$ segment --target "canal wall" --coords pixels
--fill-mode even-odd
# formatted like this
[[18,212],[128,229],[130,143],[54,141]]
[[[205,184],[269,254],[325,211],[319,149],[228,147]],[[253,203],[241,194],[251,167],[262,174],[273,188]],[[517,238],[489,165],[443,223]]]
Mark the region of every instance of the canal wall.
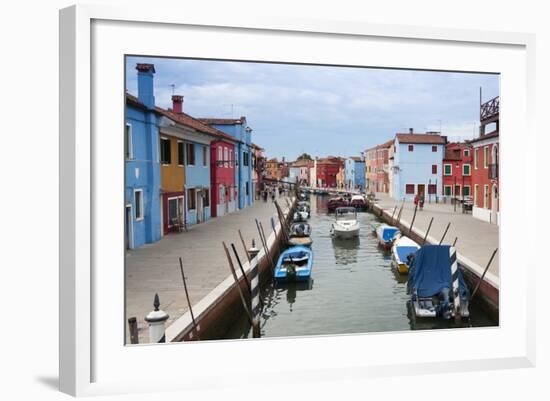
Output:
[[[498,279],[491,274],[486,274],[479,286],[478,292],[476,294],[476,301],[480,301],[480,305],[493,319],[498,320],[499,312],[499,284]],[[368,201],[368,209],[385,222],[399,228],[406,235],[419,244],[423,242],[426,232],[414,227],[409,232],[411,222],[401,219],[397,222],[396,215],[393,219],[389,211],[385,210],[374,201]],[[484,268],[473,262],[465,255],[459,252],[459,248],[457,246],[457,259],[459,267],[467,284],[471,290],[477,285],[483,273]],[[439,244],[438,240],[428,235],[426,239],[426,243],[433,244]]]
[[[242,316],[244,311],[240,296],[239,290],[232,274],[229,274],[227,278],[206,296],[192,307],[201,341],[207,339],[212,340],[225,338],[226,333]],[[198,340],[193,324],[190,311],[188,311],[166,329],[166,342],[172,342],[191,341]],[[261,250],[250,262],[241,260],[243,268],[250,281],[250,273],[252,266],[258,265],[260,286],[272,278],[273,264],[263,248],[261,242],[255,245]],[[266,232],[267,246],[273,259],[277,260],[284,246],[283,231],[279,221],[276,219],[275,230],[270,227],[263,227]],[[287,223],[291,221],[297,201],[296,197],[292,197],[290,208],[282,206],[284,215]],[[249,301],[247,286],[238,266],[234,260],[239,285]]]

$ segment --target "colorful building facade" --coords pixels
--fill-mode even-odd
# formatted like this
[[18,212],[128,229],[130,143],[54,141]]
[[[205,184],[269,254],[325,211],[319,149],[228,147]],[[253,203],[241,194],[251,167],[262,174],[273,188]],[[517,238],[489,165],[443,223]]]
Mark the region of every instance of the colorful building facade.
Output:
[[338,173],[343,166],[343,159],[337,157],[329,156],[324,158],[317,160],[316,175],[317,183],[318,187],[323,188],[334,188],[337,186],[336,177]]
[[446,138],[437,134],[420,134],[411,132],[407,134],[396,133],[393,172],[393,197],[396,199],[402,199],[413,200],[416,195],[420,196],[424,196],[426,200],[435,196],[442,191],[442,184],[441,173],[446,141]]
[[448,143],[445,147],[445,155],[443,161],[443,167],[442,174],[443,186],[441,195],[447,198],[462,198],[471,196],[472,190],[472,147],[467,143]]
[[345,188],[351,190],[359,190],[361,191],[365,189],[365,183],[366,179],[365,160],[360,157],[350,157],[345,160]]
[[[499,96],[485,103],[480,106],[480,136],[470,142],[473,148],[473,157],[472,182],[474,187],[473,194],[473,216],[482,220],[495,224],[500,224],[499,193]],[[486,133],[487,128],[490,124],[496,127],[490,132]]]
[[139,248],[145,244],[158,241],[161,237],[160,202],[160,166],[158,158],[159,131],[157,125],[158,114],[155,109],[154,86],[154,78],[155,69],[153,64],[137,64],[136,68],[138,72],[138,98],[126,94],[125,127],[125,243],[127,249]]

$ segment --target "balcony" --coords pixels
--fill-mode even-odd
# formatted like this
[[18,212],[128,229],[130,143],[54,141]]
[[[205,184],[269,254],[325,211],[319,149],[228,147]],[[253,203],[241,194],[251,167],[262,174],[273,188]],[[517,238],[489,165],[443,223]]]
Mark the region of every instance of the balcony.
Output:
[[480,106],[480,121],[482,121],[489,120],[493,118],[498,117],[499,113],[499,98],[498,96],[484,103]]
[[498,163],[494,164],[489,164],[488,167],[488,173],[489,179],[498,179]]

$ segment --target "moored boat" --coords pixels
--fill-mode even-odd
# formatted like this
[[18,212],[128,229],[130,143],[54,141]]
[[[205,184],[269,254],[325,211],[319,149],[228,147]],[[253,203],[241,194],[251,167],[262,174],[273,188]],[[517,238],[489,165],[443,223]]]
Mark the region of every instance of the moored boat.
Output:
[[447,320],[458,315],[465,317],[469,317],[469,300],[470,294],[456,261],[456,249],[448,245],[424,245],[414,255],[411,262],[407,284],[407,291],[410,295],[415,317],[419,318],[428,317],[441,317]]
[[300,246],[298,245],[310,247],[312,244],[311,233],[311,229],[310,225],[304,222],[297,223],[293,223],[290,227],[289,234],[289,241],[288,241],[291,246]]
[[298,281],[305,281],[310,280],[313,261],[313,252],[308,248],[304,246],[293,246],[282,253],[277,262],[274,273],[274,278],[277,282]]
[[358,237],[360,229],[360,224],[357,219],[357,212],[355,208],[351,207],[338,207],[335,211],[335,221],[332,225],[330,231],[332,236],[339,238],[349,238]]
[[420,247],[416,242],[409,238],[404,236],[401,236],[395,240],[392,249],[392,263],[399,273],[406,274],[409,270],[409,266],[411,258],[416,252]]
[[379,242],[384,248],[388,250],[392,247],[393,243],[396,238],[400,233],[399,228],[385,224],[381,224],[376,230],[377,237]]
[[367,208],[367,203],[365,199],[362,195],[353,195],[351,198],[350,202],[350,206],[355,208],[355,209],[359,211],[368,209]]
[[333,212],[339,207],[343,207],[348,206],[349,202],[342,197],[340,196],[337,197],[334,197],[329,199],[327,203],[328,212]]

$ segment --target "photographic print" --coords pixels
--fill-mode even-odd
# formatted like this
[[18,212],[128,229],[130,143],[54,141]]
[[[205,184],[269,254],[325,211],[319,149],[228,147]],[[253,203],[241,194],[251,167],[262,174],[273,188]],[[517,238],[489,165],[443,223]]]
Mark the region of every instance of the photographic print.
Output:
[[373,333],[433,329],[467,329],[499,325],[499,74],[395,69],[363,66],[315,65],[161,57],[125,56],[125,123],[124,132],[125,202],[123,206],[125,262],[125,344]]

